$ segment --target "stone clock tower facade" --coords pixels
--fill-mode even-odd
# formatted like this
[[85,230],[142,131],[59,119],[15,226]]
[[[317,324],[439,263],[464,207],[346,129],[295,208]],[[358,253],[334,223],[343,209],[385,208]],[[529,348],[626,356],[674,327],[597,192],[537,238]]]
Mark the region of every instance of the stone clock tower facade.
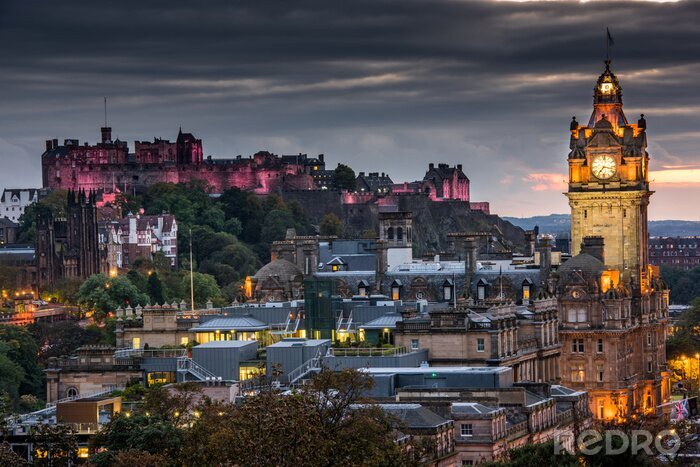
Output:
[[646,122],[642,114],[636,125],[629,123],[622,109],[622,89],[617,78],[610,69],[610,61],[606,61],[605,70],[598,79],[594,91],[594,109],[587,125],[579,125],[574,118],[571,124],[570,154],[568,159],[569,169],[569,191],[567,195],[571,209],[572,241],[573,255],[578,254],[584,237],[597,236],[604,238],[605,254],[605,264],[621,272],[623,278],[629,285],[648,286],[648,254],[647,207],[652,193],[649,189],[648,172],[649,155],[646,151]]
[[588,391],[591,412],[600,420],[623,420],[627,417],[663,411],[670,397],[669,373],[666,365],[665,346],[668,311],[668,291],[655,268],[648,265],[647,209],[651,194],[648,176],[649,155],[646,150],[646,122],[642,114],[636,124],[629,123],[622,109],[622,89],[607,60],[605,69],[595,84],[593,113],[585,126],[573,119],[570,126],[569,181],[568,197],[571,209],[573,255],[550,276],[549,283],[556,284],[559,319],[559,334],[562,345],[561,366],[562,385]]

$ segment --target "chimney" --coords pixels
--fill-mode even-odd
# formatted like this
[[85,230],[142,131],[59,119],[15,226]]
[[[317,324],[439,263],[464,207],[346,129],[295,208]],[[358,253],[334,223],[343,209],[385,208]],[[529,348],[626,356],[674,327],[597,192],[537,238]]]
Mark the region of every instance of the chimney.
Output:
[[102,127],[101,130],[101,139],[103,144],[112,142],[111,131],[111,127]]
[[52,148],[54,148],[54,149],[58,147],[58,139],[53,139],[52,142]]
[[53,144],[52,140],[46,140],[46,151],[49,151],[53,149]]
[[585,253],[590,255],[596,258],[605,264],[604,249],[604,238],[600,236],[588,236],[583,238],[583,241],[581,247],[581,253]]
[[318,158],[320,162],[325,163],[324,158],[325,157],[324,154],[319,154]]
[[541,279],[544,281],[548,277],[551,270],[552,260],[552,241],[551,237],[547,236],[542,236],[539,240],[538,250],[540,254],[540,263]]
[[382,294],[383,290],[382,284],[387,268],[388,259],[387,242],[384,240],[377,239],[375,243],[376,247],[376,262],[375,264],[376,268],[375,272],[376,282],[375,288],[378,294]]
[[467,292],[468,297],[470,294],[472,278],[477,270],[478,252],[478,240],[472,237],[464,238],[463,247],[464,245],[465,274],[465,289]]
[[457,168],[460,172],[461,170],[462,172],[463,168],[462,164],[457,164]]
[[434,163],[429,163],[429,170],[433,170],[434,168]]

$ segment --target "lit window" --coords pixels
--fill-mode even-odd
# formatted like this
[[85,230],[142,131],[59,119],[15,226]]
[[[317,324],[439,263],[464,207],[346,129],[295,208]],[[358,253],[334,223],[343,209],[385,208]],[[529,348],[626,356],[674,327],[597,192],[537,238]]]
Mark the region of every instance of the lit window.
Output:
[[180,342],[181,345],[187,345],[189,342],[189,338],[187,337],[181,337]]
[[584,382],[585,376],[584,363],[580,362],[571,364],[571,382]]
[[141,347],[141,342],[140,337],[134,337],[132,340],[132,348],[135,349],[140,349]]

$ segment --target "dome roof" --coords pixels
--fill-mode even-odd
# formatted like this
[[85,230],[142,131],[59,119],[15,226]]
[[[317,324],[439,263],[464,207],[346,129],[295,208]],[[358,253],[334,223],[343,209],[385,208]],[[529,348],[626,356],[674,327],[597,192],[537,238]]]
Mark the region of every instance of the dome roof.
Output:
[[595,127],[597,129],[612,129],[613,127],[612,123],[607,119],[605,114],[603,114],[601,119],[596,122]]
[[562,264],[558,269],[559,276],[564,283],[568,282],[574,273],[579,272],[583,274],[584,278],[597,280],[606,268],[604,264],[600,260],[589,254],[585,253],[580,253]]
[[273,276],[277,276],[283,280],[291,280],[297,276],[302,275],[302,271],[294,264],[287,260],[281,259],[277,259],[268,263],[259,270],[256,273],[253,277],[255,279],[264,279]]

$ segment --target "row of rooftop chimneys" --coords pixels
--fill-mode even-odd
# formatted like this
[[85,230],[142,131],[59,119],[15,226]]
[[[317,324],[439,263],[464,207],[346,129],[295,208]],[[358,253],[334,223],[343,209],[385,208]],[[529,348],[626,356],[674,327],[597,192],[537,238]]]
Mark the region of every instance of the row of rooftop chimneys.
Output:
[[[103,144],[112,143],[111,127],[101,127],[101,143]],[[58,139],[49,139],[45,141],[46,145],[46,151],[50,151],[59,147]],[[64,146],[79,146],[80,144],[78,139],[64,139]],[[88,146],[87,141],[84,145]]]

